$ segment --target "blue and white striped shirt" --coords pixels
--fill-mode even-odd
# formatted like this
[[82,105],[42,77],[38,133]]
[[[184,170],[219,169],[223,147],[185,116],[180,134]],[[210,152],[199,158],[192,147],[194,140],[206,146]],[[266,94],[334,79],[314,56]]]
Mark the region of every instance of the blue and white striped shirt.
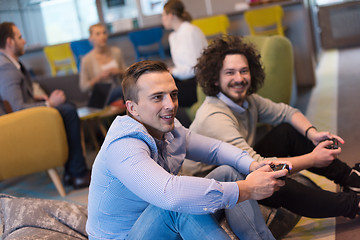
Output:
[[253,160],[245,151],[226,143],[196,134],[183,127],[179,122],[175,119],[175,129],[165,135],[165,140],[156,140],[150,135],[142,124],[128,116],[118,116],[111,125],[103,144],[95,160],[92,171],[92,177],[89,191],[87,232],[92,239],[112,238],[124,239],[137,219],[149,204],[168,210],[193,214],[207,214],[212,213],[219,209],[234,207],[237,202],[239,193],[238,187],[235,182],[220,182],[210,179],[177,175],[185,158],[202,162],[213,165],[231,165],[241,173],[248,174],[250,165]]

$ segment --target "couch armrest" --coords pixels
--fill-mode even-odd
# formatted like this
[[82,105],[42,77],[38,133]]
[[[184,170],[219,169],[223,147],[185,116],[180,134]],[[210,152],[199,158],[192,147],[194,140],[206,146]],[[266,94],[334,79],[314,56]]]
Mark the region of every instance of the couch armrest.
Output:
[[7,114],[0,117],[0,144],[1,148],[0,153],[1,164],[0,171],[0,180],[6,179],[47,170],[56,167],[64,165],[68,158],[68,148],[66,134],[62,118],[57,109],[46,107],[35,107]]

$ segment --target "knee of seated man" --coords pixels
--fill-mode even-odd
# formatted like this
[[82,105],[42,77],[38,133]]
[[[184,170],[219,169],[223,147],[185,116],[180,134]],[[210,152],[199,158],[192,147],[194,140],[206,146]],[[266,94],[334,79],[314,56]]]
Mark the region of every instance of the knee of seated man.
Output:
[[243,180],[247,177],[246,176],[238,172],[237,170],[230,166],[226,165],[221,165],[223,166],[220,166],[211,171],[211,172],[205,177],[208,178],[214,179],[219,181],[230,182],[234,181]]
[[295,131],[293,130],[297,131],[295,129],[291,124],[287,123],[283,123],[279,124],[277,127],[276,125],[276,129],[279,129],[283,131]]
[[70,103],[66,102],[62,104],[56,107],[55,107],[59,112],[62,116],[64,119],[64,117],[69,118],[74,118],[78,119],[77,109],[75,105],[74,105]]

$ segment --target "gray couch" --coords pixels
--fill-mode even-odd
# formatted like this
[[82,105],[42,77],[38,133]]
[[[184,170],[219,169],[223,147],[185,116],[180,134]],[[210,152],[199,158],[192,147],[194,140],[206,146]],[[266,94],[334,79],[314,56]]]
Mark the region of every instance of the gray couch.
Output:
[[28,198],[19,198],[4,194],[0,194],[0,214],[2,226],[2,240],[36,239],[58,240],[61,239],[87,239],[87,234],[85,230],[87,215],[87,210],[85,206],[57,200],[52,200]]
[[78,106],[85,106],[88,100],[89,96],[87,93],[82,93],[79,87],[79,77],[78,73],[73,75],[57,76],[47,76],[37,77],[33,79],[33,81],[39,83],[41,88],[48,94],[50,94],[53,90],[58,89],[62,90],[66,93],[67,100],[72,102]]

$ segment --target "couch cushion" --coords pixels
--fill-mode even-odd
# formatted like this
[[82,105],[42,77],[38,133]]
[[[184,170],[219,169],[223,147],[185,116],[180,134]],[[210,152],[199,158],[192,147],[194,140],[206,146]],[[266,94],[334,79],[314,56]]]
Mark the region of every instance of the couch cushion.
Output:
[[63,201],[29,198],[19,198],[4,194],[0,194],[0,215],[3,226],[3,240],[18,239],[71,239],[87,239],[87,235],[85,228],[87,217],[87,210],[85,206],[75,204]]
[[33,79],[33,81],[39,83],[42,89],[48,94],[49,94],[56,89],[58,89],[63,90],[66,96],[67,100],[72,102],[76,104],[78,106],[82,106],[86,105],[87,102],[89,97],[88,93],[85,93],[80,90],[79,85],[79,75],[77,74],[72,74],[74,75],[56,76],[44,76]]

